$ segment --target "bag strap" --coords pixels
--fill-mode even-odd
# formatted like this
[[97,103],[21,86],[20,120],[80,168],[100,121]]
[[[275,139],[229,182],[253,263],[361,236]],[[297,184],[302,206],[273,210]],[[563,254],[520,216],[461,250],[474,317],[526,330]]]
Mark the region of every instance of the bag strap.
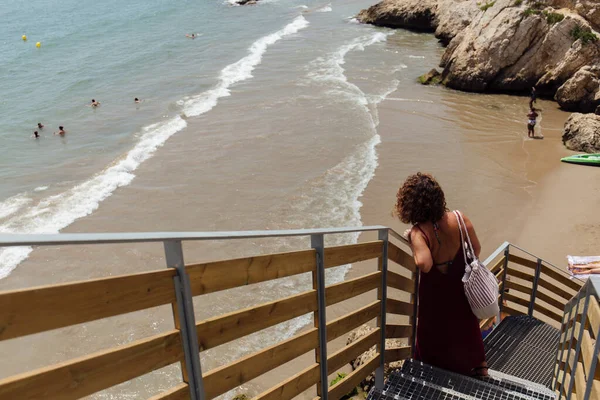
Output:
[[459,225],[463,225],[461,226],[464,227],[465,234],[467,239],[468,246],[468,250],[470,253],[473,260],[477,259],[474,250],[466,224],[460,211],[454,211],[457,213],[457,217],[459,220]]
[[464,240],[462,227],[461,220],[459,212],[456,210],[452,212],[454,213],[457,220],[458,225],[461,239],[461,247],[463,251],[463,254],[465,265],[469,265],[469,263],[467,257],[465,246],[465,240]]

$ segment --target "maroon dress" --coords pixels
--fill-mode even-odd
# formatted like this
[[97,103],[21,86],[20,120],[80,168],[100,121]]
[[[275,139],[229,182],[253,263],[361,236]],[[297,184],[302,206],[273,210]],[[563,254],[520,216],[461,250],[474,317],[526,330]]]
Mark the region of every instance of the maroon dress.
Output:
[[462,280],[465,270],[462,248],[459,248],[457,254],[448,266],[448,273],[444,274],[435,266],[427,273],[420,272],[420,279],[418,299],[418,312],[417,337],[414,358],[427,364],[447,370],[466,375],[475,375],[473,369],[480,366],[485,360],[484,346],[478,320],[471,310],[464,292]]

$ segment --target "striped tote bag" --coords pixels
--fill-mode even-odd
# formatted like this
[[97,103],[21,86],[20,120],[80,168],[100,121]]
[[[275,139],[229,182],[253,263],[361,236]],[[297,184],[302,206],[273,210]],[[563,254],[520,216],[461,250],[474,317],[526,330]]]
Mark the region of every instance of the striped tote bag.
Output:
[[465,273],[462,279],[464,286],[465,293],[473,313],[478,319],[487,319],[499,315],[499,306],[498,301],[499,287],[498,280],[491,271],[487,269],[485,265],[479,261],[475,254],[462,214],[458,211],[454,211],[459,227],[465,265]]

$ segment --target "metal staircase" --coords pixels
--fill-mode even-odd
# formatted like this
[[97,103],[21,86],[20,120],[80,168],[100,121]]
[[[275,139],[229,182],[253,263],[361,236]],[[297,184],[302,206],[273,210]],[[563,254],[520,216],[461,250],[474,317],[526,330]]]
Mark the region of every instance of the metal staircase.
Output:
[[526,316],[512,316],[504,319],[484,341],[489,368],[489,376],[484,378],[474,378],[450,372],[413,360],[406,360],[401,369],[393,372],[388,378],[383,390],[373,389],[368,398],[374,400],[472,400],[476,399],[505,400],[555,400],[555,392],[549,388],[552,382],[556,357],[556,347],[560,336],[560,331],[534,318]]

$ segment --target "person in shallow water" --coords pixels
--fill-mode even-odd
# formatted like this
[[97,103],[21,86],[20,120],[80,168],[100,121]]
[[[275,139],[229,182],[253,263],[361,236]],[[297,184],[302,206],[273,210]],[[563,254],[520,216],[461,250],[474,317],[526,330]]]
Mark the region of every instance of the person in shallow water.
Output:
[[64,126],[59,126],[59,130],[58,132],[54,132],[54,135],[58,135],[63,136],[67,133],[66,132],[63,127]]
[[38,121],[37,127],[38,125],[38,129],[43,129],[44,127],[44,125],[39,122]]
[[100,102],[99,102],[94,99],[92,99],[91,102],[90,106],[93,107],[98,107],[100,104]]
[[139,97],[138,99],[137,96],[134,100],[135,103],[140,103]]
[[33,134],[33,135],[36,139],[40,137],[38,131],[34,131]]
[[535,108],[531,107],[530,111],[527,115],[528,121],[527,125],[528,129],[528,137],[533,138],[535,137],[535,130],[536,122],[538,115]]
[[537,102],[537,93],[535,87],[532,87],[530,96],[530,100],[529,104],[530,108],[533,108],[533,104]]
[[[482,336],[479,325],[479,321],[472,311],[465,294],[462,279],[465,272],[465,265],[458,222],[455,215],[447,209],[444,192],[433,176],[421,172],[408,177],[398,191],[394,212],[402,222],[414,225],[407,232],[415,263],[420,272],[420,284],[418,296],[418,318],[414,358],[427,364],[461,374],[473,376],[487,376],[487,367]],[[481,246],[470,220],[464,216],[467,229],[472,241],[475,253],[479,256]]]
[[185,36],[189,38],[194,39],[196,38],[196,36],[193,32],[192,34],[186,34]]

